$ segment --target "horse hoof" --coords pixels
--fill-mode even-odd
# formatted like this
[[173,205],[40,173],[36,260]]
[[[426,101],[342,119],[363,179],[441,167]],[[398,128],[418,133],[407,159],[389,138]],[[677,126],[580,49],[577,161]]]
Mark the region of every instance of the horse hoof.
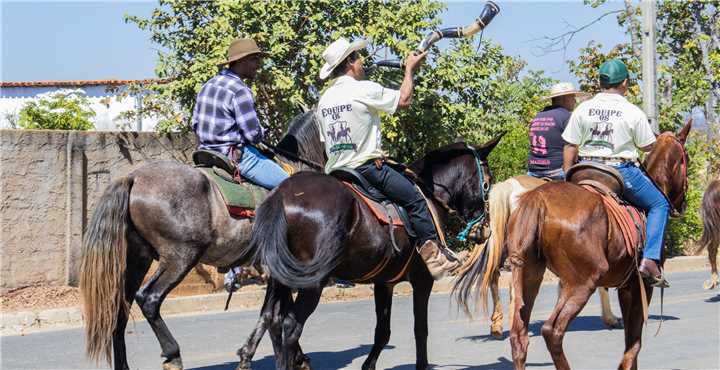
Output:
[[296,368],[298,370],[312,370],[311,364],[310,363],[310,359],[305,356],[304,356],[303,360],[300,362]]
[[502,340],[504,336],[503,337],[503,333],[502,329],[491,329],[491,334],[494,338],[498,340]]
[[615,320],[604,320],[604,323],[607,329],[621,329],[624,327],[623,324],[622,319],[617,317],[613,319]]
[[236,369],[237,370],[251,370],[251,368],[250,364],[243,361],[241,361],[238,365]]
[[708,279],[710,280],[706,280],[703,284],[703,288],[707,290],[711,290],[716,288],[718,285],[718,281],[715,279]]
[[164,362],[162,366],[162,370],[183,370],[183,366],[182,362],[180,358],[179,358],[166,362]]

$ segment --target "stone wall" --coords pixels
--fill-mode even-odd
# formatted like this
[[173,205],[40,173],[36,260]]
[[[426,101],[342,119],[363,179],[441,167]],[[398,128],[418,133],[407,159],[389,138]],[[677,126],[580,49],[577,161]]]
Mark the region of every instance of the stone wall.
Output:
[[[122,176],[144,163],[156,160],[175,160],[189,164],[195,141],[191,135],[124,132],[94,132],[27,130],[0,130],[0,208],[2,215],[0,230],[0,292],[37,283],[76,286],[78,281],[79,257],[82,235],[97,200],[111,180]],[[197,284],[205,281],[198,276],[190,276],[186,280]],[[212,279],[219,278],[212,268]],[[189,293],[194,289],[180,287]]]

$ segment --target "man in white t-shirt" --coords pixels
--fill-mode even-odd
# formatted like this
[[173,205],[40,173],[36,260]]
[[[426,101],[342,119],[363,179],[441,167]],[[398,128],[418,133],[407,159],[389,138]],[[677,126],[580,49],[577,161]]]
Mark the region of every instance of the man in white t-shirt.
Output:
[[392,114],[398,109],[405,109],[411,105],[413,89],[413,73],[422,63],[427,53],[408,55],[405,60],[405,74],[400,90],[389,89],[371,81],[364,80],[363,59],[359,52],[368,44],[362,40],[351,43],[344,38],[340,38],[327,47],[322,56],[325,62],[320,72],[320,79],[332,78],[318,103],[317,114],[320,124],[321,138],[324,142],[328,159],[325,169],[327,173],[342,167],[355,169],[391,200],[408,210],[412,226],[417,235],[418,250],[432,276],[437,279],[458,266],[460,262],[446,255],[439,247],[437,234],[425,200],[416,190],[411,181],[382,161],[385,156],[381,143],[380,113]]
[[669,286],[659,267],[664,241],[664,235],[669,212],[669,204],[664,196],[638,166],[638,149],[646,152],[652,150],[656,139],[645,113],[639,108],[628,101],[624,96],[627,92],[629,74],[625,64],[614,58],[603,63],[599,68],[601,92],[591,99],[580,104],[573,112],[562,136],[567,143],[564,149],[564,167],[565,171],[580,158],[581,161],[595,161],[613,166],[622,174],[625,187],[624,198],[647,212],[646,234],[647,238],[639,270],[643,276],[656,286]]

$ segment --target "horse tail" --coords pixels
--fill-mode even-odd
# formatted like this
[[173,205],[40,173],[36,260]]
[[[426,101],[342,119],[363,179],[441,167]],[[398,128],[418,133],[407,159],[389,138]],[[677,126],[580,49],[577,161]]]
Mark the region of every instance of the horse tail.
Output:
[[702,200],[701,211],[703,222],[703,232],[700,241],[700,247],[697,252],[698,252],[705,248],[711,251],[720,244],[720,207],[717,205],[720,204],[720,181],[711,184],[705,193]]
[[474,260],[471,259],[472,266],[462,271],[453,287],[453,294],[468,316],[471,316],[470,309],[470,295],[475,292],[483,310],[487,310],[487,293],[495,275],[501,266],[506,232],[506,226],[511,210],[511,198],[514,188],[511,182],[516,180],[509,179],[493,186],[489,195],[489,220],[491,232],[490,237],[485,243],[479,244],[473,252]]
[[513,213],[510,219],[510,223],[512,227],[507,236],[507,241],[508,257],[512,266],[522,267],[525,263],[526,257],[532,253],[540,236],[540,225],[542,225],[545,212],[545,206],[541,195],[537,192],[530,192],[521,196],[518,203],[518,207]]
[[[291,252],[287,241],[288,228],[282,196],[275,190],[260,206],[257,210],[251,238],[250,247],[256,254],[254,260],[268,269],[270,277],[291,288],[318,288],[339,263],[342,252],[342,237],[340,232],[332,233],[329,241],[326,237],[318,246],[312,259],[308,262],[299,261]],[[332,227],[330,224],[325,227]]]
[[102,195],[94,212],[84,236],[82,245],[79,288],[82,300],[86,339],[86,352],[89,358],[97,362],[104,356],[109,365],[111,359],[113,333],[116,327],[119,315],[128,315],[129,306],[125,298],[125,277],[127,258],[127,246],[126,233],[130,221],[128,211],[130,192],[133,182],[132,177],[124,177],[112,182]]

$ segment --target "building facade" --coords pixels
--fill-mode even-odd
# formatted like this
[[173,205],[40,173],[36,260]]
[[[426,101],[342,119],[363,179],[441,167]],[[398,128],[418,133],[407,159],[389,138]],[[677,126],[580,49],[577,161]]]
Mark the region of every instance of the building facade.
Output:
[[150,118],[140,118],[133,122],[123,122],[118,119],[120,113],[140,108],[143,100],[141,94],[133,95],[123,95],[129,85],[136,83],[142,84],[156,82],[156,80],[72,80],[70,81],[45,81],[23,82],[0,82],[0,128],[14,128],[14,122],[23,106],[28,102],[34,100],[39,95],[65,89],[78,89],[84,91],[96,115],[92,120],[96,131],[154,131],[158,119]]

